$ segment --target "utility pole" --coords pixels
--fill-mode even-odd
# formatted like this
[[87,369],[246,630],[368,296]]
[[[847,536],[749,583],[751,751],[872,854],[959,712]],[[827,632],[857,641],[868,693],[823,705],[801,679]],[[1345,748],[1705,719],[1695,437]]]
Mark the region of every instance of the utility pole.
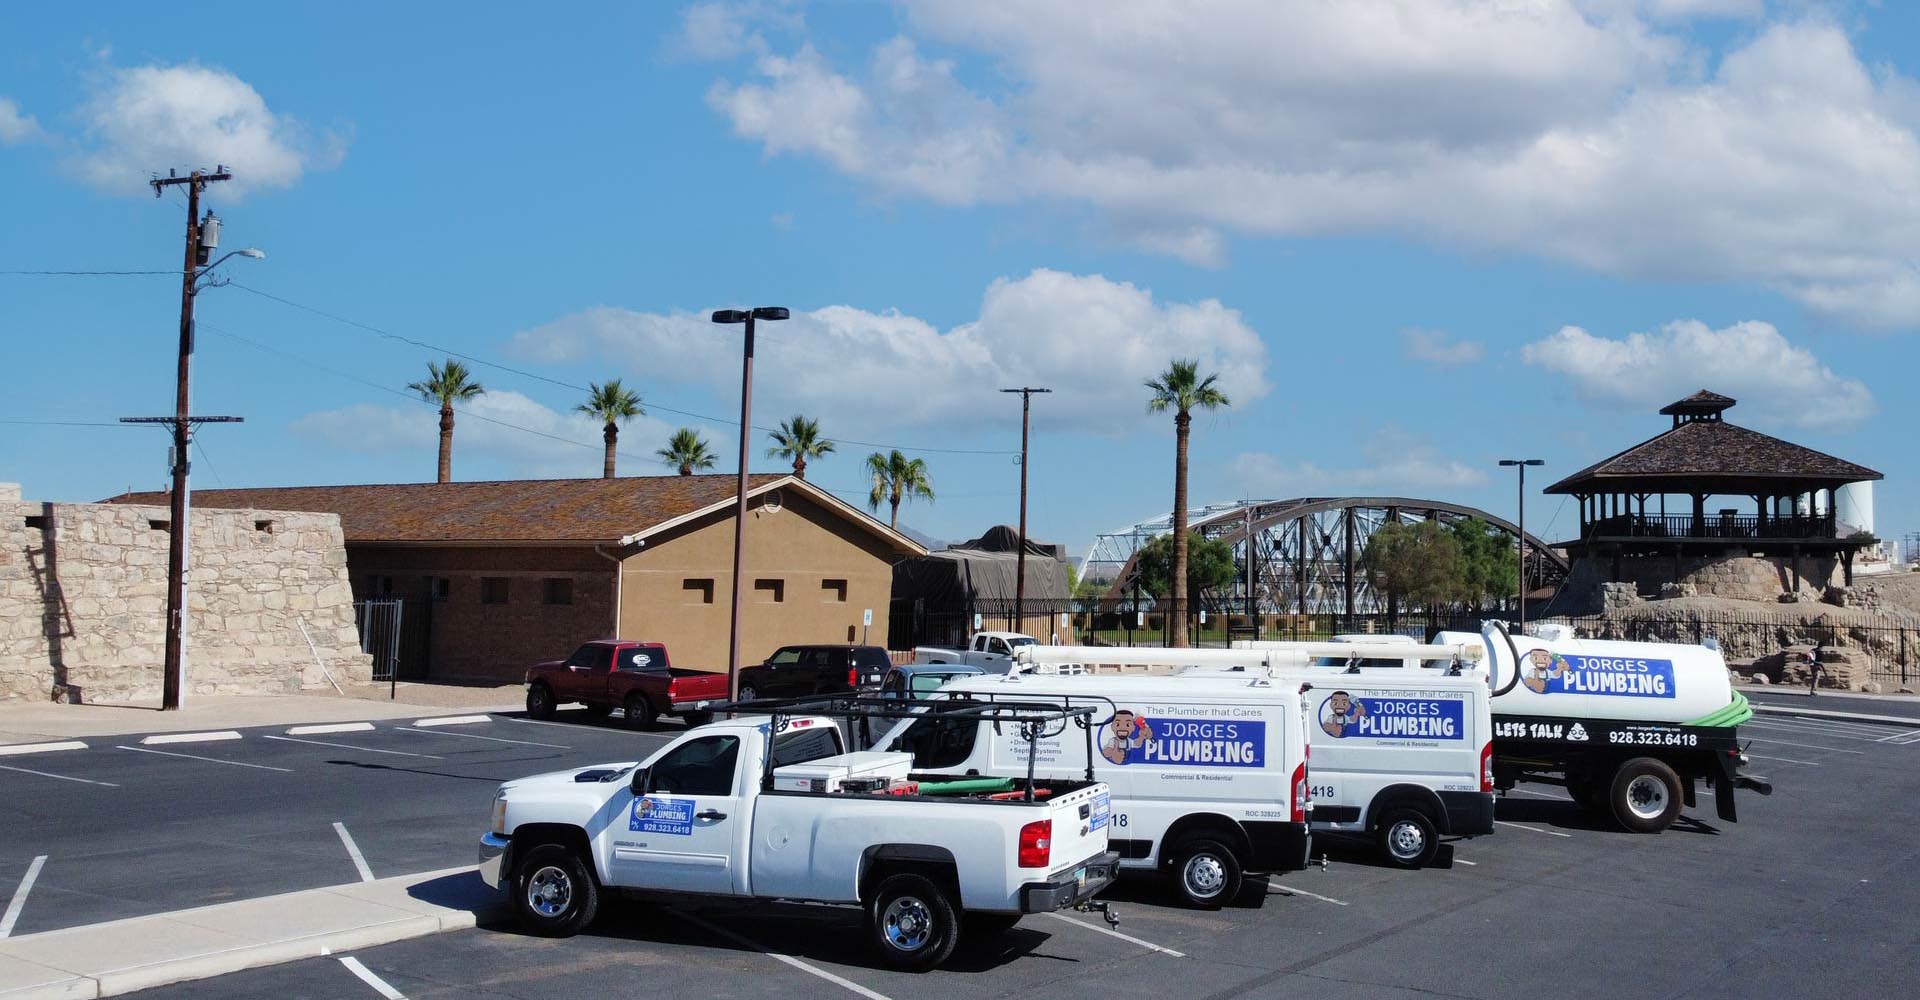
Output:
[[[199,195],[209,183],[232,179],[223,166],[208,174],[195,169],[186,177],[155,178],[150,182],[158,199],[167,187],[183,185],[187,187],[187,216],[176,379],[176,409],[171,421],[173,442],[171,503],[162,710],[176,710],[180,707],[186,615],[186,568],[189,527],[188,477],[189,471],[188,450],[191,439],[189,381],[194,332],[194,306],[199,267],[205,263],[202,236],[202,222],[199,218]],[[211,244],[217,244],[218,222],[214,220]]]
[[[1013,621],[1023,624],[1025,609],[1024,598],[1027,531],[1028,454],[1029,450],[1031,396],[1036,393],[1045,394],[1053,392],[1050,388],[1023,387],[999,390],[1005,393],[1019,393],[1022,397],[1022,442],[1020,464],[1019,543],[1017,558],[1016,600]],[[1020,624],[1011,625],[1011,631],[1020,631]]]
[[779,321],[789,319],[789,310],[784,307],[757,307],[750,310],[715,310],[710,318],[716,324],[744,324],[739,456],[735,508],[735,532],[732,567],[729,654],[729,703],[738,699],[741,662],[741,631],[744,561],[744,534],[748,510],[748,453],[751,422],[752,370],[755,346],[755,320]]

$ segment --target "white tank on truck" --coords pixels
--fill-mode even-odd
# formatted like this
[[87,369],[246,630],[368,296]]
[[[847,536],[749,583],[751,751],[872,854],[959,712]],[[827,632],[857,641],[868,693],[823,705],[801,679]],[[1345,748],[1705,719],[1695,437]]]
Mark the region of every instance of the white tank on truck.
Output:
[[1737,702],[1722,652],[1708,646],[1573,638],[1569,636],[1510,635],[1511,647],[1496,632],[1490,637],[1470,632],[1440,632],[1434,639],[1435,644],[1481,646],[1497,697],[1493,706],[1497,715],[1606,719],[1688,725],[1713,725],[1708,721]]

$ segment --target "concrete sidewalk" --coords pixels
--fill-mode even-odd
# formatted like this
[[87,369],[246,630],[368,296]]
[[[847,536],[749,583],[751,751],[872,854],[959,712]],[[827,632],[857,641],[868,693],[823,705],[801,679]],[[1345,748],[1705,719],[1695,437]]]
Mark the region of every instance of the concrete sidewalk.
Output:
[[471,927],[506,914],[506,900],[481,881],[473,867],[466,867],[265,897],[0,940],[0,999],[107,997],[163,985],[369,947],[415,937]]
[[450,694],[431,685],[400,685],[401,700],[392,701],[326,694],[259,696],[188,696],[179,711],[163,712],[153,705],[61,704],[50,702],[0,703],[0,744],[27,743],[107,736],[407,718],[448,713],[449,708],[467,712],[517,711],[525,707],[517,688],[453,688]]

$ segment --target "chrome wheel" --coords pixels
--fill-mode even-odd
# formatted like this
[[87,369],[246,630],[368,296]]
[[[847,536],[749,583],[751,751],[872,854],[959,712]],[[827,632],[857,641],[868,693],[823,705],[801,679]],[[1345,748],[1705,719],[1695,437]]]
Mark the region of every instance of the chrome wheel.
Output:
[[1227,873],[1224,865],[1220,859],[1210,854],[1196,854],[1188,860],[1183,869],[1182,878],[1187,892],[1196,899],[1205,899],[1217,895],[1221,892],[1227,881]]
[[902,896],[892,901],[882,914],[883,933],[889,945],[902,952],[914,952],[925,948],[933,936],[933,917],[930,909],[923,900],[910,896]]
[[738,695],[737,700],[741,702],[749,702],[757,699],[757,692],[755,688],[749,686],[740,688]]
[[1402,820],[1395,823],[1389,830],[1388,837],[1389,850],[1397,860],[1408,861],[1420,857],[1426,849],[1426,833],[1418,823],[1410,820]]
[[1668,808],[1668,792],[1665,782],[1655,775],[1642,774],[1635,777],[1630,781],[1626,790],[1626,806],[1633,815],[1644,820],[1652,820],[1661,816]]
[[547,866],[539,869],[528,880],[526,886],[526,901],[529,909],[543,917],[553,918],[565,913],[572,903],[574,894],[572,881],[566,872],[556,866]]

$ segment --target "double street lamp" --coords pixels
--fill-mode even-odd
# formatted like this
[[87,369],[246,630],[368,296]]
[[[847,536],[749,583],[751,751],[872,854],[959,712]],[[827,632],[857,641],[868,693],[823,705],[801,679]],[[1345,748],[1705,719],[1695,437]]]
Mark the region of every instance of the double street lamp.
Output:
[[1501,459],[1498,464],[1503,467],[1515,467],[1518,473],[1518,519],[1517,523],[1519,550],[1519,626],[1521,633],[1525,634],[1527,584],[1525,559],[1526,555],[1527,537],[1525,529],[1525,468],[1545,465],[1542,459]]
[[786,307],[757,307],[750,310],[715,310],[711,316],[712,322],[719,324],[745,324],[740,424],[739,453],[730,615],[729,702],[736,700],[739,694],[740,642],[744,540],[748,498],[748,461],[755,326],[756,320],[777,321],[789,319],[790,312]]

